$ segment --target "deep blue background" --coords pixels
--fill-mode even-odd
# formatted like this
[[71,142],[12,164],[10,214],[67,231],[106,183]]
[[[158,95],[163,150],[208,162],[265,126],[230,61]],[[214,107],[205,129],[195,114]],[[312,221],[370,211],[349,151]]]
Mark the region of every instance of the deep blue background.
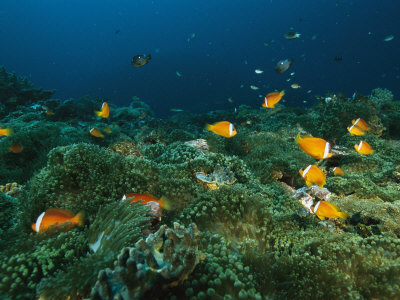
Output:
[[[2,0],[0,11],[0,64],[19,75],[28,77],[38,88],[57,89],[56,97],[61,99],[74,98],[87,95],[104,97],[114,104],[123,105],[130,103],[132,96],[140,96],[160,117],[168,114],[170,108],[181,108],[195,112],[202,112],[214,109],[230,109],[242,103],[257,107],[263,102],[259,96],[274,90],[286,89],[285,105],[303,105],[305,99],[311,104],[317,95],[342,91],[349,97],[356,91],[368,95],[373,88],[382,87],[390,89],[397,99],[400,92],[400,71],[399,67],[400,31],[399,20],[400,0],[374,1],[370,0],[338,1],[327,0],[309,1],[249,0],[245,1],[177,0],[138,1],[70,0]],[[142,68],[133,68],[130,63],[132,55],[150,53],[154,58]],[[286,58],[295,58],[292,67],[284,74],[275,73],[274,68],[277,61]],[[286,40],[283,36],[292,27],[302,35],[300,39]],[[289,87],[293,82],[301,84],[302,89],[294,90]],[[386,42],[382,41],[387,35],[395,35],[394,41]],[[265,71],[260,76],[253,73],[257,67]],[[252,83],[261,89],[255,92],[249,88]],[[332,59],[339,55],[344,59],[338,63]],[[197,34],[193,40],[187,41],[191,33]],[[286,82],[292,72],[296,72],[290,82]],[[227,102],[229,97],[234,99],[234,103]],[[273,41],[268,47],[263,44]],[[182,77],[176,75],[178,70]]]

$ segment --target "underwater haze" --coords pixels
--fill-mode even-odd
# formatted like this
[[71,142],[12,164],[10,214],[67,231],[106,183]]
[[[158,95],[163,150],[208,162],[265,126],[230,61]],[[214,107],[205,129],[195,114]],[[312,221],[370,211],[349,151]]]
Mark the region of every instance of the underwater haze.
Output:
[[[286,90],[285,106],[303,106],[315,103],[315,96],[342,91],[348,98],[355,92],[366,94],[374,87],[388,88],[397,96],[400,92],[400,69],[398,57],[400,42],[399,0],[375,1],[371,0],[303,1],[252,0],[248,1],[99,1],[55,1],[3,0],[0,10],[0,62],[7,70],[26,77],[38,87],[58,90],[54,96],[62,100],[87,96],[98,96],[120,106],[129,104],[134,96],[148,104],[158,116],[167,116],[171,108],[178,108],[194,112],[203,112],[216,109],[232,109],[242,103],[259,108],[265,95],[273,90]],[[131,65],[131,58],[138,54],[152,54],[149,63],[137,69]],[[280,75],[274,70],[277,61],[287,58],[294,59],[291,68]],[[301,34],[298,39],[285,39],[284,34],[291,29]],[[300,85],[298,89],[290,88],[293,83]],[[263,70],[262,74],[255,74],[256,69]],[[252,84],[260,89],[251,89]]]

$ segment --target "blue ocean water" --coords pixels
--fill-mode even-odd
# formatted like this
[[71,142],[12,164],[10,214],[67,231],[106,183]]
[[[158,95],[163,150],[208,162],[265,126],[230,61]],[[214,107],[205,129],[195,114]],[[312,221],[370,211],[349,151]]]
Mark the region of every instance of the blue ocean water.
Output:
[[[241,104],[259,107],[265,94],[274,90],[286,90],[285,105],[300,106],[309,105],[316,101],[314,96],[342,92],[349,97],[356,91],[366,95],[375,87],[387,88],[393,92],[396,99],[400,92],[400,68],[399,63],[400,29],[398,15],[400,4],[399,0],[307,1],[250,0],[246,1],[197,1],[166,0],[116,1],[92,0],[88,1],[66,0],[61,1],[3,0],[0,9],[0,64],[20,76],[26,76],[37,87],[57,90],[55,97],[61,99],[76,98],[88,95],[98,96],[118,105],[128,105],[134,95],[150,105],[157,116],[166,116],[171,108],[179,108],[194,112],[202,112],[215,109],[232,109]],[[281,75],[273,70],[278,60],[293,57],[294,62],[290,69]],[[131,58],[137,54],[151,54],[152,58],[148,64],[140,68],[131,66]],[[292,28],[301,34],[300,39],[286,40],[283,35]],[[301,89],[291,89],[291,83],[299,84]],[[394,35],[394,40],[385,42],[384,38]],[[254,69],[264,70],[263,74],[255,74]],[[250,85],[258,86],[259,90],[251,90]],[[342,61],[335,61],[334,57],[341,57]]]

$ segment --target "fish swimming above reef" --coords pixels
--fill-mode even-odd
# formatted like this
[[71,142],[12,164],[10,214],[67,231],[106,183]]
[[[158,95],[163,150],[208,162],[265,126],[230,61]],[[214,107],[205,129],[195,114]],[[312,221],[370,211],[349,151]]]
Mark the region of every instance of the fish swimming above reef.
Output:
[[324,159],[329,158],[332,156],[330,143],[324,140],[324,139],[308,136],[304,136],[303,138],[298,134],[295,140],[295,141],[302,150],[307,154],[316,159]]
[[95,113],[97,117],[108,118],[109,116],[110,111],[107,102],[104,102],[102,105],[102,106],[100,111],[95,111]]
[[238,133],[237,132],[233,124],[228,121],[222,121],[212,124],[207,124],[206,126],[206,130],[211,131],[216,134],[227,138],[230,138],[236,135]]
[[9,151],[16,154],[21,153],[23,150],[23,146],[17,143],[13,143],[9,148]]
[[100,138],[104,138],[104,136],[99,129],[95,128],[93,128],[89,130],[90,134],[95,137]]
[[280,91],[282,92],[272,92],[266,95],[262,104],[262,107],[269,108],[275,108],[275,106],[282,98],[285,94],[284,90]]
[[275,71],[278,73],[282,73],[289,69],[292,63],[293,63],[293,59],[286,59],[278,61],[277,66],[276,64]]
[[352,120],[352,124],[357,126],[361,129],[365,131],[369,131],[370,129],[370,128],[367,122],[364,120],[360,118],[359,118],[355,120]]
[[12,128],[4,128],[0,127],[0,137],[5,136],[10,136],[14,133],[13,132]]
[[374,153],[374,151],[368,143],[364,141],[360,141],[358,144],[354,145],[355,150],[360,154],[365,155],[370,155]]
[[343,170],[339,167],[334,167],[332,170],[334,175],[336,176],[341,175],[339,176],[343,175],[344,175],[344,174]]
[[340,208],[335,205],[329,202],[325,201],[318,201],[315,206],[311,207],[312,212],[317,215],[317,217],[321,220],[325,220],[325,218],[333,218],[331,219],[339,218],[346,219],[348,216],[348,214],[344,212],[340,212]]
[[302,87],[298,84],[296,83],[292,83],[294,84],[291,84],[291,88],[294,89],[298,89]]
[[139,67],[146,65],[151,58],[151,56],[150,54],[146,55],[148,56],[140,54],[133,57],[131,63],[133,66],[138,68]]
[[156,197],[149,193],[140,194],[138,193],[131,193],[124,195],[121,200],[127,200],[131,202],[129,203],[137,202],[141,201],[143,204],[147,204],[150,202],[155,202],[159,204],[161,208],[166,209],[170,209],[170,204],[167,198],[165,197],[164,196],[158,199]]
[[83,224],[83,211],[74,216],[72,212],[68,210],[61,209],[55,208],[51,208],[40,214],[36,221],[36,223],[32,224],[32,229],[37,232],[43,232],[47,230],[51,226],[61,226],[63,231],[67,231],[71,229],[76,226],[79,226]]
[[321,190],[326,183],[326,176],[322,170],[317,166],[313,165],[308,165],[308,166],[304,168],[299,171],[300,174],[306,182],[306,185],[310,187],[314,184],[319,186]]
[[301,34],[293,30],[289,30],[291,31],[286,32],[284,35],[285,38],[290,40],[291,39],[295,39],[300,37],[301,35]]
[[354,124],[352,126],[348,127],[347,128],[348,132],[353,136],[362,136],[366,134],[364,130],[363,130],[358,126]]

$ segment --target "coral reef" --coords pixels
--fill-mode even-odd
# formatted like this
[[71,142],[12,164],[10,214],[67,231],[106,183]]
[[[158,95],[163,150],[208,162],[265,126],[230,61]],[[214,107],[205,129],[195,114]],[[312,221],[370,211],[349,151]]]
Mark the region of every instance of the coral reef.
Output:
[[92,299],[129,299],[148,298],[155,299],[162,296],[165,289],[179,285],[192,273],[198,263],[203,259],[203,255],[198,249],[199,240],[201,236],[197,229],[196,225],[192,224],[187,228],[177,223],[174,223],[174,228],[169,228],[165,225],[161,226],[159,230],[145,239],[139,240],[133,248],[123,248],[116,262],[114,270],[108,269],[100,271],[98,276],[98,280],[91,293]]

